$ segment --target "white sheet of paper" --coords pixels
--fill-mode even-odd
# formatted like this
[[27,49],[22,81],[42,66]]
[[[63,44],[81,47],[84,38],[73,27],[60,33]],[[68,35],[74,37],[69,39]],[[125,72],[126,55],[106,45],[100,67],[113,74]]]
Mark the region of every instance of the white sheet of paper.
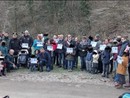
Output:
[[110,59],[111,61],[113,59],[113,55]]
[[112,53],[118,53],[118,47],[112,47]]
[[58,44],[57,47],[57,49],[62,49],[63,45],[64,44]]
[[29,47],[28,43],[22,43],[22,48],[28,48]]
[[36,64],[37,62],[37,58],[31,58],[31,62],[32,64]]
[[96,47],[97,43],[98,42],[91,41],[91,43],[92,47]]
[[117,62],[120,64],[122,64],[123,60],[121,56],[118,56],[117,58]]
[[47,46],[47,50],[52,51],[53,51],[53,47],[51,46]]
[[37,42],[37,46],[40,47],[44,46],[43,45],[43,43],[41,42]]
[[69,53],[73,53],[73,48],[67,48],[67,51],[65,52]]
[[106,45],[100,45],[100,50],[104,50],[106,47]]

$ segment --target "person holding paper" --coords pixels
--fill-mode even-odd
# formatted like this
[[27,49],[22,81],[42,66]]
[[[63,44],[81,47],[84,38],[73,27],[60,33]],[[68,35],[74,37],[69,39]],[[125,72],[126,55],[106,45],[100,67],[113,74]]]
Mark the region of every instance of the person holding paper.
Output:
[[124,52],[122,58],[123,60],[121,64],[118,64],[118,66],[115,79],[115,86],[117,89],[122,88],[123,84],[127,83],[125,81],[125,77],[128,64],[128,53]]
[[66,63],[68,71],[69,72],[71,72],[73,69],[74,65],[74,61],[76,52],[74,48],[75,46],[71,44],[68,48],[72,49],[72,52],[68,52],[66,49],[66,56],[65,54]]
[[[67,37],[67,38],[64,43],[64,47],[67,53],[67,49],[69,53],[70,52],[74,50],[70,48],[69,47],[73,46],[74,49],[76,49],[75,43],[76,44],[74,40],[72,40],[72,37],[69,33]],[[64,66],[65,70],[67,67],[68,66]],[[73,62],[74,64],[74,61]],[[66,64],[65,63],[65,65],[66,65]]]
[[38,38],[34,40],[33,43],[32,47],[34,48],[34,52],[36,50],[40,50],[43,46],[42,38],[40,34],[38,34],[37,37]]
[[[59,38],[59,42],[58,40],[57,46],[57,50],[56,50],[58,54],[58,60],[57,65],[59,68],[63,66],[64,64],[65,55],[64,44],[64,36],[62,34],[58,36]],[[58,47],[59,45],[60,47],[59,49]]]
[[28,49],[29,53],[30,56],[31,54],[31,48],[33,43],[33,39],[30,35],[27,29],[24,33],[24,37],[23,35],[20,39],[20,45],[22,50],[22,45],[24,44],[25,45],[26,43],[27,47],[26,48]]

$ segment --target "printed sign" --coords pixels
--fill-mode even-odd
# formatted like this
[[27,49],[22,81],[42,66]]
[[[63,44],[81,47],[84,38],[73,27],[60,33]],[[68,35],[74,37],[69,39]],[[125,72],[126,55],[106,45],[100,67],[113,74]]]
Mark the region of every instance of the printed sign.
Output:
[[28,43],[22,43],[22,48],[29,48],[29,47]]
[[118,47],[112,47],[112,53],[118,53]]
[[33,64],[37,64],[37,58],[31,58],[31,63]]
[[37,42],[37,46],[40,47],[44,46],[43,45],[43,43],[41,42]]
[[120,64],[122,64],[123,60],[121,56],[118,56],[117,58],[117,62]]
[[102,50],[103,51],[106,47],[106,45],[100,45],[100,50]]
[[67,51],[65,52],[69,53],[73,53],[73,48],[67,48]]
[[53,47],[51,46],[47,46],[47,50],[49,51],[53,51]]
[[92,47],[96,47],[97,43],[98,42],[91,41],[91,43]]
[[57,49],[62,49],[63,45],[64,44],[58,44],[57,47]]

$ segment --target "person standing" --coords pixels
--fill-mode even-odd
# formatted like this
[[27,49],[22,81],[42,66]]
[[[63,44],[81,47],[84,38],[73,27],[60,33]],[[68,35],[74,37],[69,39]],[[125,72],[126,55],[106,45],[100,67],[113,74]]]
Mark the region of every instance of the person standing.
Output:
[[25,44],[27,45],[27,49],[29,50],[29,55],[31,55],[31,48],[33,44],[33,39],[30,35],[28,31],[26,30],[24,33],[24,37],[23,35],[20,39],[20,45],[22,49],[22,45]]
[[103,66],[103,70],[102,77],[106,77],[109,78],[108,74],[109,76],[109,69],[110,59],[111,55],[110,57],[111,51],[111,49],[108,45],[103,52],[102,57]]
[[81,71],[86,70],[86,64],[85,60],[87,52],[87,40],[85,35],[84,37],[83,35],[82,40],[79,44],[78,47],[78,51],[81,61],[81,70],[83,70]]

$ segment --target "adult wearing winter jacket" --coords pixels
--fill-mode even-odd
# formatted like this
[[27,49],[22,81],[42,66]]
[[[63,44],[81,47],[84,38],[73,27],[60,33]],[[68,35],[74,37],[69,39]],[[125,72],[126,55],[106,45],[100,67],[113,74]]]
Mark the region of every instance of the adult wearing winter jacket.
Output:
[[28,45],[29,55],[31,55],[31,48],[33,44],[33,38],[30,36],[28,31],[27,30],[24,32],[24,36],[20,38],[20,45],[22,49],[22,44],[27,44]]
[[[56,50],[58,54],[58,63],[57,61],[58,65],[57,63],[58,67],[62,67],[64,64],[65,53],[64,46],[64,42],[63,35],[59,35],[59,40],[57,44],[57,50]],[[59,49],[59,44],[61,47]]]
[[51,66],[51,58],[48,52],[44,50],[46,49],[42,48],[40,50],[40,54],[39,52],[38,57],[39,62],[40,72],[43,72],[43,67],[46,66],[46,71],[48,72],[52,69],[50,68]]
[[14,50],[14,54],[15,58],[14,56],[15,60],[15,65],[17,65],[17,57],[18,53],[20,50],[20,43],[16,33],[14,33],[13,36],[14,37],[10,40],[9,45],[9,50],[12,49]]
[[86,70],[86,66],[85,59],[87,52],[87,43],[85,35],[84,37],[83,35],[82,40],[79,44],[78,47],[78,51],[81,61],[81,68],[82,72],[84,70]]
[[127,36],[125,36],[121,38],[122,43],[121,48],[119,52],[119,56],[121,56],[122,58],[125,48],[126,50],[126,46],[127,46],[129,42],[127,38]]

